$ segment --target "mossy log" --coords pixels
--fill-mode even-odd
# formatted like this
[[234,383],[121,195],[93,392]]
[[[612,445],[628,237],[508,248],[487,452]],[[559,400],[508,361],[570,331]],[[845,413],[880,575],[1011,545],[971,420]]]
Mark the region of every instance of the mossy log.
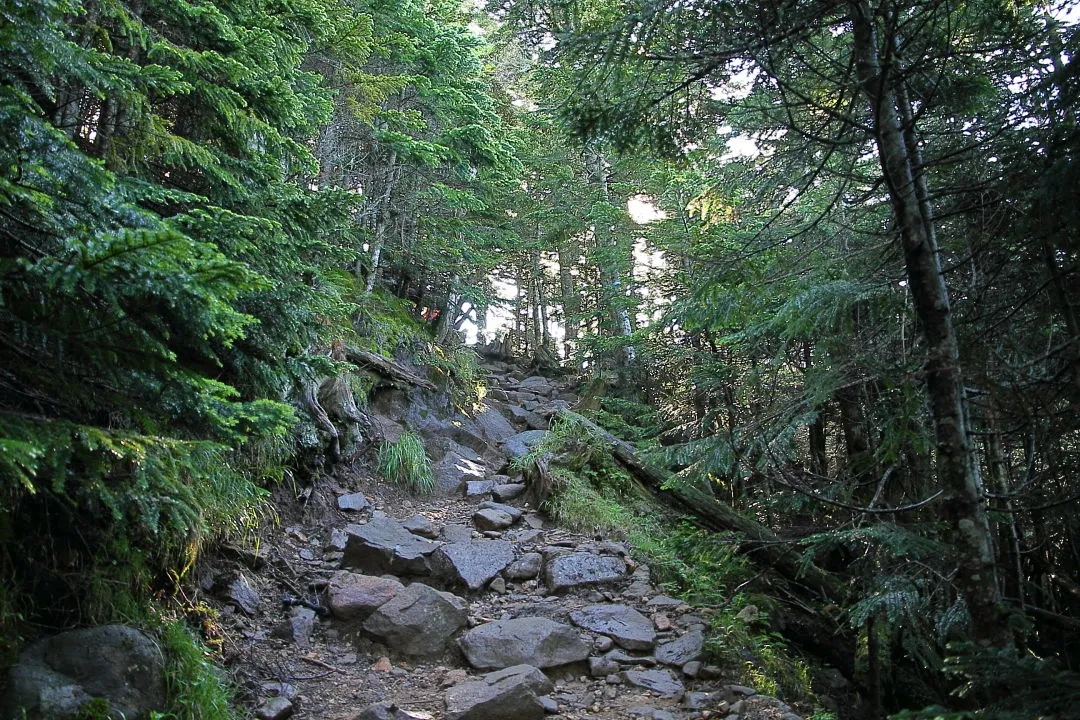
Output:
[[680,512],[687,512],[702,527],[719,532],[736,532],[743,538],[741,550],[757,562],[767,564],[789,581],[809,587],[824,599],[836,602],[843,596],[843,584],[839,579],[810,564],[800,563],[792,543],[784,540],[763,524],[739,514],[731,507],[705,491],[678,480],[672,473],[645,462],[631,446],[579,414],[569,410],[560,410],[559,416],[583,428],[598,442],[605,444],[619,463],[651,494]]
[[373,370],[378,374],[396,381],[426,389],[434,390],[436,385],[396,362],[372,352],[353,347],[346,347],[346,359],[353,364]]

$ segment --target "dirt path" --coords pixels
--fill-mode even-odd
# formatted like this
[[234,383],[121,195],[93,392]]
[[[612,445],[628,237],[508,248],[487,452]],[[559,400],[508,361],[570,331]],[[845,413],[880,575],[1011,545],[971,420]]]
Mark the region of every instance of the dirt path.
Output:
[[[702,640],[710,615],[660,593],[652,583],[648,567],[636,561],[625,545],[564,531],[526,505],[522,485],[502,474],[508,457],[530,442],[549,415],[573,399],[558,383],[501,364],[490,365],[489,416],[479,430],[453,417],[421,423],[428,449],[443,454],[437,465],[442,492],[425,500],[406,494],[357,467],[317,484],[298,499],[281,499],[282,524],[265,534],[259,552],[239,550],[202,575],[201,585],[220,607],[227,657],[261,718],[449,718],[471,720],[650,718],[654,719],[729,718],[802,720],[784,704],[726,680],[721,670],[703,663]],[[398,407],[397,417],[376,416],[376,426],[417,426],[417,411],[399,398],[381,405]]]

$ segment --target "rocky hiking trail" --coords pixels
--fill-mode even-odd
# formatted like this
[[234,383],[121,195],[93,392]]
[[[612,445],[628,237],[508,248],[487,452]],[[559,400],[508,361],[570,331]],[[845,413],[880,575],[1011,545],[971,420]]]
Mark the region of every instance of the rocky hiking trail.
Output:
[[215,564],[202,570],[200,585],[219,609],[225,655],[261,719],[312,718],[489,720],[650,718],[655,720],[700,718],[801,720],[785,703],[738,684],[702,658],[709,613],[662,594],[625,544],[561,530],[531,506],[527,484],[508,474],[510,461],[540,440],[551,417],[577,400],[557,381],[489,360],[487,408],[470,418],[412,400],[413,393],[391,388],[377,395],[368,409],[376,435],[393,441],[407,426],[423,435],[429,455],[442,455],[434,465],[438,488],[434,495],[422,499],[355,469],[319,481],[297,499],[282,499],[281,524],[268,532],[256,549],[229,548]]

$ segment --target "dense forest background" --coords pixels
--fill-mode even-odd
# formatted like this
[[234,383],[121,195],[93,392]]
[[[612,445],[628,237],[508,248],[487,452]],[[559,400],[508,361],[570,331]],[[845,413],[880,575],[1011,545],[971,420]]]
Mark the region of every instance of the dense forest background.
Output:
[[518,356],[580,374],[594,420],[635,446],[687,499],[687,515],[787,576],[793,598],[842,628],[809,649],[846,662],[878,706],[895,710],[943,704],[993,717],[1067,717],[1079,698],[1080,570],[1078,237],[1080,230],[1076,8],[1067,3],[970,0],[803,2],[510,1],[473,7],[453,0],[37,0],[0,6],[0,626],[6,656],[40,630],[118,618],[179,583],[204,544],[255,524],[272,512],[266,488],[354,458],[364,443],[356,417],[365,389],[356,354],[409,355],[461,384],[476,379],[458,333],[466,329]]

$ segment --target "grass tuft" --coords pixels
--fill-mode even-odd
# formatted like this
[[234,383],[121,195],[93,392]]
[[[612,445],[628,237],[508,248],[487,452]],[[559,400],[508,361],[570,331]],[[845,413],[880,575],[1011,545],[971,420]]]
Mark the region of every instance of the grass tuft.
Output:
[[238,720],[239,716],[234,707],[234,692],[222,671],[211,659],[212,653],[201,645],[182,620],[177,620],[166,625],[161,633],[166,655],[166,678],[168,701],[166,712],[154,715],[154,720]]
[[422,495],[431,493],[435,487],[435,479],[421,439],[418,435],[406,431],[396,443],[383,443],[380,448],[377,464],[378,471],[390,482]]

